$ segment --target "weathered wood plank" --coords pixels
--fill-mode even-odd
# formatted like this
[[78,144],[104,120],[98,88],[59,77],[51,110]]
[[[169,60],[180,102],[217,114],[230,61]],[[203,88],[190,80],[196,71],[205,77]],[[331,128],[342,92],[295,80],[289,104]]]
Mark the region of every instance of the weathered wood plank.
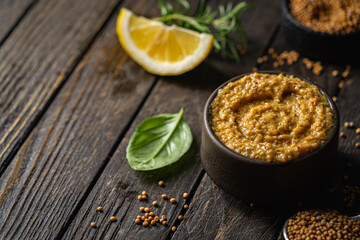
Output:
[[[112,19],[75,70],[37,126],[23,145],[3,175],[0,179],[0,239],[53,239],[60,236],[64,230],[86,195],[104,166],[115,149],[114,146],[124,133],[144,98],[155,82],[155,77],[148,74],[129,59],[118,43],[114,28],[116,17],[114,14]],[[140,12],[150,8],[152,2],[145,1],[126,1],[125,6],[132,7]]]
[[[75,218],[64,235],[64,239],[101,239],[106,238],[121,239],[125,238],[134,239],[146,238],[153,239],[164,239],[170,237],[171,231],[169,227],[158,226],[147,229],[134,223],[136,216],[140,214],[139,206],[150,206],[153,200],[159,201],[160,205],[154,212],[160,215],[165,214],[168,218],[169,225],[178,224],[176,220],[178,215],[183,212],[184,200],[181,196],[184,191],[193,194],[203,176],[204,172],[201,166],[199,157],[200,135],[200,120],[204,104],[211,91],[228,77],[223,75],[229,73],[225,71],[220,73],[207,64],[203,64],[190,73],[179,77],[160,79],[137,117],[98,181],[89,195],[79,213]],[[181,107],[185,107],[185,118],[192,130],[194,137],[194,143],[189,153],[177,164],[162,170],[145,173],[135,171],[130,168],[125,157],[125,149],[129,139],[135,128],[143,119],[152,115],[164,112],[177,112]],[[277,16],[277,2],[273,2],[272,8],[273,12],[261,7],[252,13],[262,17],[266,11],[270,20]],[[254,66],[258,55],[251,55],[248,62],[244,64],[238,64],[238,71],[247,71],[250,66]],[[185,221],[180,224],[179,233],[187,231],[188,220],[196,216],[201,212],[195,212],[190,216],[185,215]],[[173,205],[161,199],[162,193],[166,193],[170,197],[174,197],[179,200],[177,204]],[[143,189],[149,193],[149,201],[141,202],[137,200],[137,196]],[[263,24],[268,24],[268,19],[260,17],[254,25],[261,28]],[[264,227],[270,227],[275,219],[265,219]],[[161,179],[167,184],[164,188],[160,188],[156,182]],[[117,216],[118,222],[110,224],[109,219],[113,215]],[[248,218],[244,217],[242,221],[250,221],[259,222],[252,217]],[[94,220],[98,227],[94,229],[88,225]],[[268,31],[263,34],[263,39],[271,39]],[[96,211],[97,206],[102,206],[105,211],[100,213]],[[248,32],[249,38],[257,30],[253,29]],[[208,216],[213,220],[216,216]],[[246,18],[243,23],[247,26]],[[264,41],[262,48],[266,45]],[[203,225],[198,222],[197,225]],[[276,20],[273,24],[277,24]]]
[[87,48],[115,8],[120,0],[90,1],[74,1],[70,0],[54,1],[40,0],[31,10],[18,25],[0,49],[0,168],[0,173],[3,172],[11,158],[35,124],[47,106],[51,101],[52,97],[62,85]]
[[24,15],[31,7],[36,1],[37,0],[2,0],[0,3],[0,44],[1,44],[9,33],[23,17]]

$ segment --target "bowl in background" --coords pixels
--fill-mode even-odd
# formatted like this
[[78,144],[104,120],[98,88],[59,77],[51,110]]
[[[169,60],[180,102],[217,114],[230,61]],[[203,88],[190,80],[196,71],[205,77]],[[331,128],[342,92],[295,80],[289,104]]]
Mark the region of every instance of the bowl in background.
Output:
[[[337,155],[339,124],[339,115],[335,104],[327,93],[320,87],[302,78],[298,77],[302,80],[314,85],[318,87],[321,93],[327,98],[334,117],[334,126],[328,137],[327,141],[317,149],[304,156],[285,163],[275,162],[267,162],[262,160],[254,159],[241,155],[235,152],[222,143],[215,134],[211,126],[211,104],[217,95],[219,89],[223,88],[230,82],[235,81],[249,74],[244,74],[235,77],[224,83],[215,90],[208,99],[203,112],[202,127],[202,134],[200,154],[203,165],[207,173],[213,181],[215,183],[227,192],[237,197],[246,202],[250,202],[260,205],[268,205],[281,204],[286,202],[295,200],[309,191],[329,181],[331,175],[337,159]],[[274,72],[261,72],[275,74]]]
[[333,34],[325,32],[318,32],[307,27],[298,22],[292,15],[289,9],[289,0],[283,0],[281,5],[282,17],[282,22],[281,20],[284,35],[289,45],[304,55],[319,60],[326,60],[336,62],[346,63],[359,58],[360,50],[360,29],[349,33],[345,33]]

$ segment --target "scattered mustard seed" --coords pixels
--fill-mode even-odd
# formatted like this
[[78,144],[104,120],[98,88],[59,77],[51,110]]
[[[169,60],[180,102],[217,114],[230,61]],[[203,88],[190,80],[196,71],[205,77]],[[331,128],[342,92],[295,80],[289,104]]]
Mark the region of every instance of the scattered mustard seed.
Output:
[[175,227],[177,226],[174,226],[170,229],[174,232],[175,232],[177,228]]
[[176,204],[176,199],[175,198],[171,198],[170,201],[170,202],[174,204],[175,202]]
[[137,218],[135,221],[136,224],[140,224],[141,222],[141,220]]
[[357,128],[355,132],[357,133],[355,134],[360,134],[360,128]]
[[149,214],[150,216],[154,216],[154,212],[150,212]]
[[110,217],[110,221],[113,222],[117,221],[116,220],[116,218],[117,217],[114,216]]
[[156,225],[156,221],[154,220],[152,220],[151,223],[151,225]]
[[258,68],[257,67],[253,67],[252,70],[254,72],[258,72]]
[[337,77],[339,73],[338,70],[333,70],[332,72],[332,76],[335,77]]
[[345,137],[345,133],[344,132],[340,132],[340,137]]
[[179,215],[178,218],[180,221],[183,220],[183,215]]
[[150,209],[146,207],[145,209],[144,209],[146,213],[149,213],[150,211]]
[[150,216],[149,213],[145,213],[145,217],[148,218]]
[[162,180],[158,182],[159,187],[160,186],[164,186],[164,180],[163,182]]
[[167,223],[164,219],[162,222],[162,225],[166,226],[167,224]]
[[184,207],[184,209],[188,209],[189,207],[189,205],[185,204]]
[[154,219],[152,218],[154,217],[150,216],[148,217],[148,221],[150,221]]
[[348,77],[350,72],[351,66],[349,65],[347,65],[346,68],[342,74],[343,79],[344,78]]
[[350,128],[354,127],[354,123],[353,122],[349,122],[349,126]]
[[355,146],[356,148],[360,148],[360,143],[356,143]]
[[145,211],[145,208],[144,207],[140,207],[140,211],[143,212]]
[[148,221],[144,221],[143,224],[144,227],[150,226],[149,225]]
[[145,216],[142,216],[141,219],[143,221],[145,221],[146,217],[145,219]]
[[274,49],[275,48],[269,48],[268,51],[269,54],[273,54],[275,52]]
[[344,125],[344,127],[348,128],[349,126],[349,122],[345,122]]
[[335,103],[337,102],[338,98],[335,96],[333,96],[332,99]]
[[147,192],[146,191],[142,191],[142,195],[145,196],[147,195]]
[[183,197],[186,198],[190,197],[189,196],[189,194],[187,193],[183,193]]
[[142,195],[141,198],[143,200],[147,200],[147,196],[146,195]]
[[162,199],[167,199],[167,195],[166,194],[162,194]]
[[96,223],[95,222],[91,222],[90,226],[93,228],[96,228]]
[[157,201],[153,201],[152,205],[154,206],[158,206],[158,202]]
[[166,216],[164,214],[163,216],[162,214],[161,219],[166,220]]
[[137,219],[140,219],[141,221],[141,216],[139,215],[138,214]]
[[97,209],[97,211],[101,212],[103,209],[100,205]]
[[157,216],[155,216],[154,219],[157,223],[159,221],[159,217]]
[[344,80],[341,80],[338,85],[338,86],[340,89],[343,88],[344,84]]
[[140,200],[142,200],[142,195],[138,195],[138,200],[142,201]]

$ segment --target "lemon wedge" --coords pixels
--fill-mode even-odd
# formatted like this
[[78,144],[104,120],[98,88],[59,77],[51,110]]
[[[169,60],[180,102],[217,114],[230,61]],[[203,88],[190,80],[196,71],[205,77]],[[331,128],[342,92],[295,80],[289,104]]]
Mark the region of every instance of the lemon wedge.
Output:
[[169,26],[157,21],[148,19],[134,14],[128,9],[122,8],[118,16],[116,29],[119,40],[122,46],[131,58],[146,70],[151,73],[164,76],[179,75],[191,70],[201,63],[208,55],[212,47],[213,37],[211,34],[201,33],[183,28],[175,25]]

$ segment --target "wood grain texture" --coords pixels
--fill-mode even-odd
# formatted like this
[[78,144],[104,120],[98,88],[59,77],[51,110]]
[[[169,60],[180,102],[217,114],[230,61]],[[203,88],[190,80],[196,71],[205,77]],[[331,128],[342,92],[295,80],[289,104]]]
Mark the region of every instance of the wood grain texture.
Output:
[[2,0],[0,3],[0,43],[4,41],[4,39],[15,26],[23,16],[26,12],[36,0]]
[[[154,84],[155,77],[148,74],[129,59],[121,48],[115,33],[115,24],[116,16],[114,15],[111,21],[73,73],[44,116],[22,147],[0,179],[0,239],[53,239],[59,236],[78,208],[78,206],[86,195],[114,150],[119,137],[123,135],[136,112],[143,99]],[[126,6],[132,6],[137,9],[149,8],[150,4],[146,1],[127,1]]]
[[[220,72],[205,62],[193,71],[180,77],[166,78],[161,78],[155,87],[147,101],[132,125],[129,131],[86,200],[79,213],[69,227],[63,239],[140,239],[145,237],[151,239],[166,239],[172,236],[170,228],[161,226],[145,228],[134,223],[136,216],[140,214],[139,207],[144,206],[151,206],[153,199],[160,202],[160,208],[153,208],[155,213],[160,215],[164,214],[168,217],[169,226],[180,224],[177,220],[178,215],[183,213],[183,205],[185,201],[181,196],[183,192],[189,192],[192,196],[203,176],[204,172],[201,166],[199,157],[200,137],[200,120],[204,104],[213,89],[226,79],[227,71]],[[192,130],[194,138],[194,143],[190,151],[178,164],[162,170],[145,173],[132,170],[127,163],[125,151],[128,141],[135,128],[143,119],[156,114],[166,112],[170,113],[177,112],[181,107],[185,107],[185,119],[189,124]],[[244,216],[243,222],[253,222],[254,225],[263,221],[263,228],[269,228],[276,219],[265,218],[258,220],[249,214]],[[160,200],[163,193],[180,200],[175,206],[166,201]],[[143,189],[149,193],[149,201],[141,202],[136,199]],[[185,221],[179,225],[179,232],[186,232],[188,221],[185,214]],[[206,215],[216,225],[221,218],[213,215]],[[243,65],[238,63],[238,71],[244,71],[251,63]],[[118,222],[110,224],[109,219],[113,215],[117,216]],[[157,183],[161,178],[166,184],[165,188],[160,188]],[[254,66],[258,56],[252,54],[250,58]],[[270,39],[271,32],[264,32],[264,39]],[[88,225],[94,220],[98,227],[94,229]],[[102,206],[105,212],[96,212],[97,206]],[[220,199],[224,205],[234,200]],[[269,24],[267,20],[263,18],[257,18],[265,24]],[[189,219],[202,213],[198,212],[194,213]],[[264,15],[265,8],[263,12],[257,11],[260,16]],[[197,222],[199,228],[203,227],[203,223]],[[272,8],[276,8],[276,1]],[[267,42],[262,42],[264,47]],[[238,206],[244,207],[238,202]]]
[[117,0],[92,1],[86,0],[74,1],[70,0],[54,1],[40,0],[23,19],[0,49],[0,168],[0,173],[3,172],[11,158],[49,103],[53,94],[57,92],[81,57],[112,12],[119,1]]

